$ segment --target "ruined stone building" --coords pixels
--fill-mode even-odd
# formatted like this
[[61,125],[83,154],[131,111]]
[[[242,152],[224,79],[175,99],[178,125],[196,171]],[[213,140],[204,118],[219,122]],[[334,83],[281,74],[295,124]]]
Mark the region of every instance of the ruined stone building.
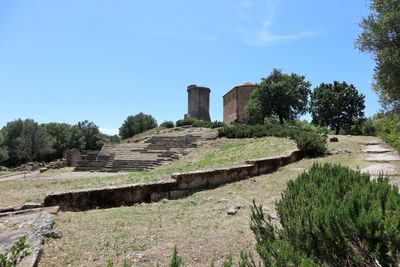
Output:
[[210,121],[209,109],[210,95],[210,89],[206,87],[202,87],[195,85],[190,85],[187,87],[188,97],[188,112],[185,116],[190,116],[197,119],[201,120]]
[[246,112],[245,108],[250,98],[251,92],[253,92],[257,85],[250,83],[245,83],[245,84],[237,86],[232,89],[227,93],[223,97],[223,119],[224,123],[228,124],[237,123],[248,123],[250,118],[248,112]]

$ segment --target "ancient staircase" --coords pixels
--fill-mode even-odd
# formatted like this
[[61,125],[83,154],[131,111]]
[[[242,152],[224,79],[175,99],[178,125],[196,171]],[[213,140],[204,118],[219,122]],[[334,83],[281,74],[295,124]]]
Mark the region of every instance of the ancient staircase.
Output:
[[148,136],[141,139],[133,139],[126,143],[115,144],[111,143],[106,143],[102,148],[99,154],[95,160],[82,160],[77,162],[76,171],[101,171],[105,172],[134,171],[148,170],[180,158],[199,146],[205,137],[203,132],[210,130],[192,128],[186,129],[177,129],[171,129],[165,132]]

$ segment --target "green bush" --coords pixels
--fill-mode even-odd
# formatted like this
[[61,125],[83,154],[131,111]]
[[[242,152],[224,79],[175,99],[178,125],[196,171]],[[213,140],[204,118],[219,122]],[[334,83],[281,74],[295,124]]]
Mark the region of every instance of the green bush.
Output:
[[223,127],[225,125],[223,122],[217,121],[212,122],[210,121],[199,120],[189,116],[184,117],[186,118],[177,121],[176,124],[177,127],[185,126],[190,125],[194,127],[213,128]]
[[251,226],[257,241],[257,250],[265,266],[398,266],[400,251],[400,198],[397,187],[389,185],[388,179],[381,176],[375,180],[371,180],[368,174],[363,174],[341,166],[327,164],[323,166],[315,164],[310,171],[301,175],[296,179],[289,181],[280,201],[276,205],[280,226],[273,222],[271,216],[263,213],[261,206],[253,205],[251,219]]
[[165,121],[159,125],[159,127],[168,128],[174,128],[174,126],[175,126],[173,121]]
[[293,137],[297,145],[298,149],[299,149],[304,152],[306,157],[315,157],[320,156],[325,154],[326,150],[326,137],[314,133],[298,131],[297,133],[293,135]]
[[400,151],[400,120],[398,117],[392,116],[386,116],[384,115],[374,120],[374,124],[377,130],[377,135],[383,139],[385,141],[389,143],[399,151]]

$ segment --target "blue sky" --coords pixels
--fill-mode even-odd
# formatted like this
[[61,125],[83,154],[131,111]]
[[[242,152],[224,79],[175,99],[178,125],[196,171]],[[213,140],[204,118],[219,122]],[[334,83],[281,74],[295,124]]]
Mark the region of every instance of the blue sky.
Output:
[[279,68],[288,73],[293,72],[306,76],[314,87],[323,82],[344,81],[354,84],[366,97],[366,115],[371,116],[380,109],[378,98],[371,88],[374,64],[371,56],[355,49],[354,41],[361,30],[357,24],[369,13],[367,0],[219,0],[188,1],[184,0],[111,1],[87,0],[52,1],[48,0],[27,1],[0,1],[0,82],[1,104],[0,127],[13,120],[31,118],[39,122],[66,122],[72,124],[85,119],[93,121],[106,133],[116,132],[127,116],[143,112],[151,114],[159,121],[180,119],[187,111],[187,85],[194,84],[210,87],[211,91],[210,114],[213,120],[223,120],[222,96],[234,86],[247,82],[258,82],[275,68]]

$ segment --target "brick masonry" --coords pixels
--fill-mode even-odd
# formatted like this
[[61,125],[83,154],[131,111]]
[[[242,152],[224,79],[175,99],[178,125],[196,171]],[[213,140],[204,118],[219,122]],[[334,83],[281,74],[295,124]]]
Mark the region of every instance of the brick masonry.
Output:
[[245,84],[237,86],[232,89],[227,93],[223,97],[224,123],[228,124],[237,123],[248,123],[250,119],[249,115],[246,111],[245,108],[249,100],[252,93],[256,87],[256,85],[249,83],[245,83]]

